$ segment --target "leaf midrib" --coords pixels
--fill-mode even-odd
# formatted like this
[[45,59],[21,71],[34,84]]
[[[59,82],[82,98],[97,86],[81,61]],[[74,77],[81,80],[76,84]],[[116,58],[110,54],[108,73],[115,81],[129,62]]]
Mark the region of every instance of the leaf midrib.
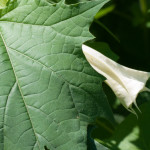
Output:
[[[46,68],[51,70],[52,72],[56,74],[56,76],[60,78],[65,82],[68,84],[70,92],[71,92],[71,90],[70,86],[76,87],[88,94],[90,94],[94,96],[92,97],[96,97],[91,93],[90,93],[84,89],[78,86],[73,85],[75,84],[70,83],[66,80],[60,75],[50,67],[48,67],[42,63],[34,59],[29,56],[22,53],[14,49],[10,48],[12,51],[14,51],[19,54],[22,55],[27,58],[41,65]],[[8,54],[9,58],[10,61],[14,72],[15,76],[19,89],[20,92],[22,97],[25,104],[26,110],[27,108],[28,116],[30,117],[27,106],[25,102],[25,97],[24,99],[23,93],[21,89],[21,85],[20,87],[18,79],[17,77],[13,66],[10,58],[8,50],[9,52],[9,47],[7,47],[7,46],[1,32],[0,33],[0,34],[2,38]],[[73,97],[71,93],[72,101],[73,102],[76,109],[78,113],[78,117],[80,114],[80,113],[76,107],[76,105],[73,99]],[[33,127],[33,123],[32,126],[32,127],[34,131],[35,137],[36,135],[36,133]],[[30,121],[32,124],[31,118]],[[37,136],[36,139],[38,139]],[[98,76],[97,78],[99,79]],[[38,145],[39,147],[39,144]]]
[[[36,135],[35,128],[34,130],[33,124],[31,120],[31,118],[29,114],[29,112],[27,106],[25,102],[25,99],[23,93],[21,89],[21,87],[18,80],[17,76],[15,72],[15,70],[11,61],[8,48],[3,37],[1,32],[0,31],[0,35],[2,39],[6,49],[11,65],[14,72],[14,73],[18,87],[22,98],[25,105],[25,107],[27,111],[28,116],[31,123],[32,128],[37,142],[38,144],[39,150],[40,150],[40,148],[37,136]],[[48,67],[45,65],[36,60],[35,60],[30,57],[19,52],[14,49],[12,49],[21,55],[24,55],[22,56],[26,57],[31,60],[34,61],[39,64],[46,68],[51,70],[52,72],[56,74],[56,76],[60,77],[62,80],[68,84],[70,92],[71,92],[70,85],[74,86],[76,86],[72,84],[67,81],[61,76],[57,74],[54,70],[49,67]],[[73,99],[72,94],[71,95],[72,101],[75,107],[79,117],[79,112],[77,108],[76,107],[75,103]],[[77,87],[79,88],[82,90],[84,90],[80,88],[81,87]],[[84,91],[87,93],[85,90]],[[35,143],[36,145],[36,142]]]
[[[14,82],[9,91],[8,96],[7,94],[7,99],[5,105],[3,119],[3,127],[2,125],[3,131],[3,135],[4,133],[4,129],[5,119],[6,111],[8,103],[9,97],[16,83],[17,82]],[[4,145],[5,147],[4,140],[4,136],[3,139],[3,149],[5,150]]]
[[[31,120],[31,117],[30,117],[28,109],[26,104],[25,101],[21,88],[19,84],[18,78],[17,77],[12,63],[10,57],[8,50],[8,48],[3,37],[1,32],[0,31],[0,35],[2,39],[6,49],[10,62],[13,70],[16,81],[20,92],[22,98],[27,112],[27,114],[31,123],[31,124],[33,131],[34,134],[37,142],[38,144],[39,150],[40,150],[40,145],[39,147],[38,139],[36,135],[35,128],[34,130],[33,124]],[[35,143],[36,145],[36,142]]]

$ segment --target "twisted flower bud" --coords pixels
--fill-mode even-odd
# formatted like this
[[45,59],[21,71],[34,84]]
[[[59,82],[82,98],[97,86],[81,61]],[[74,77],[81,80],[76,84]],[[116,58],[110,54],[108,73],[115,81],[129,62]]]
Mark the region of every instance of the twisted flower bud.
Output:
[[146,88],[145,85],[150,76],[150,73],[136,70],[128,68],[119,64],[108,58],[99,52],[85,45],[82,45],[82,49],[84,54],[86,58],[90,64],[97,72],[106,77],[105,83],[110,86],[110,87],[113,91],[124,107],[133,113],[136,114],[132,107],[133,102],[134,104],[138,109],[138,107],[136,103],[136,99],[138,94],[143,91],[149,91],[150,93],[150,89]]

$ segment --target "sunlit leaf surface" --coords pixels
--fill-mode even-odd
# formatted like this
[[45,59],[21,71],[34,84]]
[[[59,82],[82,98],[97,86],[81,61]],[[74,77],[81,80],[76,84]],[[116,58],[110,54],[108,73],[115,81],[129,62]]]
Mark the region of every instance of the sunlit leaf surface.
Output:
[[94,16],[107,1],[105,0],[99,0],[71,5],[67,5],[62,1],[56,4],[52,4],[45,0],[16,0],[12,1],[9,1],[8,6],[0,11],[0,150],[42,150],[46,149],[55,150],[87,150],[87,126],[94,121],[97,116],[108,118],[113,118],[104,94],[101,88],[101,78],[88,64],[82,53],[81,47],[82,43],[93,38],[93,37],[89,31],[89,27],[92,21]]

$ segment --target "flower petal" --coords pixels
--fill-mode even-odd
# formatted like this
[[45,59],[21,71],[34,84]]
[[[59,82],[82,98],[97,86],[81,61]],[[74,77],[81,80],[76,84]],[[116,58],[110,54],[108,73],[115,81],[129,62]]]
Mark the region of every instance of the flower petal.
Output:
[[132,107],[133,102],[137,108],[136,99],[139,92],[146,91],[150,91],[150,89],[146,88],[145,85],[150,76],[150,73],[136,70],[128,68],[119,64],[108,58],[99,52],[83,44],[82,47],[83,53],[85,54],[86,58],[92,67],[99,73],[106,77],[105,83],[107,83],[110,87],[121,102],[124,107],[130,111],[132,111],[134,114],[134,109],[133,111]]

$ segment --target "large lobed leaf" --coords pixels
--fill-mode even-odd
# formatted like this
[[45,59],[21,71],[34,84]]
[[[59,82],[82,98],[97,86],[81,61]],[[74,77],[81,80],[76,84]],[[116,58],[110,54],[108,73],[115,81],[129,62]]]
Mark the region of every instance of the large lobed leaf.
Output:
[[107,1],[105,0],[99,0],[71,5],[67,5],[62,1],[56,4],[52,4],[45,0],[13,0],[8,2],[8,6],[4,9],[0,11],[0,150],[42,150],[46,149],[55,150],[87,150],[87,126],[94,121],[97,116],[105,117],[111,119],[112,116],[111,111],[101,88],[101,77],[93,71],[85,59],[82,53],[81,48],[82,43],[93,38],[93,37],[89,32],[89,26],[92,21],[95,14]]

